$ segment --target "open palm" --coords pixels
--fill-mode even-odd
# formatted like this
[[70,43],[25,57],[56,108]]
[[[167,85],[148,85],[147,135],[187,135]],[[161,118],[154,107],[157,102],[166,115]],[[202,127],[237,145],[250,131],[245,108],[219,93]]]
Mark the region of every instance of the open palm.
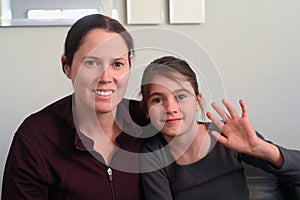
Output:
[[222,119],[219,119],[212,114],[211,112],[207,112],[207,117],[222,131],[222,135],[215,131],[212,131],[211,134],[221,143],[225,146],[231,149],[241,153],[251,154],[255,149],[260,139],[259,139],[248,118],[248,114],[246,106],[243,100],[240,100],[239,103],[242,111],[242,115],[240,117],[238,114],[226,99],[223,99],[222,102],[227,109],[228,113],[223,110],[217,103],[213,102],[212,105],[213,109],[219,114]]

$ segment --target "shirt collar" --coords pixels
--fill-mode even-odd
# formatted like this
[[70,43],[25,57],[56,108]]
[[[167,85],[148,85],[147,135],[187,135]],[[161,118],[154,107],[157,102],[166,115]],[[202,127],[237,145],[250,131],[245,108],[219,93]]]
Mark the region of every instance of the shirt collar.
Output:
[[[141,136],[142,131],[141,127],[136,124],[132,119],[129,113],[129,100],[125,99],[123,99],[120,103],[117,108],[117,115],[116,120],[121,129],[122,129],[122,133],[116,138],[116,143],[122,148],[126,148],[127,144],[128,144],[139,138],[139,136]],[[94,144],[93,140],[88,137],[79,131],[79,130],[75,125],[74,120],[77,120],[76,119],[73,113],[73,120],[72,124],[73,124],[75,130],[75,134],[74,143],[77,149],[82,150],[89,151],[93,151]],[[71,101],[74,102],[74,96]]]

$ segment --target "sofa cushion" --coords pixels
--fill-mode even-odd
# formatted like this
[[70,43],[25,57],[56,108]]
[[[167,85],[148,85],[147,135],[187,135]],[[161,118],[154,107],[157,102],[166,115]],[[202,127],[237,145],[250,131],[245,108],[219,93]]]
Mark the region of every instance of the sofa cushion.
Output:
[[245,173],[249,190],[250,200],[291,200],[295,199],[294,188],[287,184],[282,182],[276,177],[275,176],[260,169],[252,166],[245,163],[243,163],[243,164],[245,168]]

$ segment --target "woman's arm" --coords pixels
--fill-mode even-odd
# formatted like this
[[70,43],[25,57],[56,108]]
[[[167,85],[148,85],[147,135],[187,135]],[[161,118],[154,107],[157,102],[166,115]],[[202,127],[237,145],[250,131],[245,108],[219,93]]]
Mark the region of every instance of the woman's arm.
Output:
[[32,144],[28,142],[25,138],[19,135],[16,135],[13,140],[8,156],[6,163],[3,179],[2,188],[2,200],[21,199],[27,200],[44,199],[48,199],[48,195],[47,178],[45,173],[43,164],[38,154]]

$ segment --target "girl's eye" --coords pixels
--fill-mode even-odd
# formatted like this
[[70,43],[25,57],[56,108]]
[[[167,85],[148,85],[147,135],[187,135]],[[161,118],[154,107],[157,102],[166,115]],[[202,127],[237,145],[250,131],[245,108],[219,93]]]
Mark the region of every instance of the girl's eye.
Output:
[[188,96],[184,95],[177,95],[177,99],[182,101],[183,100]]
[[164,101],[163,98],[157,97],[158,98],[154,98],[150,101],[153,103],[162,103]]

